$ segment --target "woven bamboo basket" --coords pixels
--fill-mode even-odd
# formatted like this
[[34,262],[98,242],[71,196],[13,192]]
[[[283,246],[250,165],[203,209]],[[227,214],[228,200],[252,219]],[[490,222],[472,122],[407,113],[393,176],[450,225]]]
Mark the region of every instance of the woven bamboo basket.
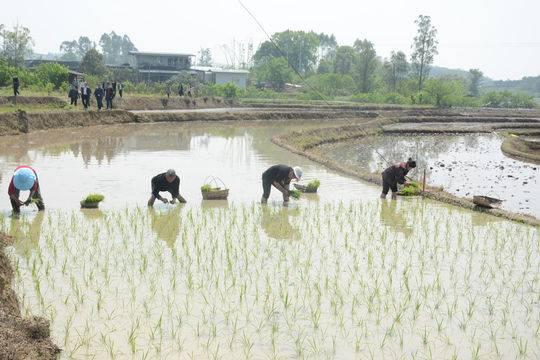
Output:
[[208,176],[204,183],[210,185],[213,189],[210,191],[201,191],[202,196],[204,200],[225,200],[228,198],[229,190],[221,179],[213,176]]

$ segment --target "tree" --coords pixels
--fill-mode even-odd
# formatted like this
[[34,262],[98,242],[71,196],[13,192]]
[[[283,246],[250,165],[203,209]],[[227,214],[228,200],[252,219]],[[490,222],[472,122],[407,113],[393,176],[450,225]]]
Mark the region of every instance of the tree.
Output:
[[289,65],[293,67],[301,73],[305,73],[313,69],[317,62],[317,52],[319,44],[319,37],[313,32],[295,31],[287,30],[287,31],[276,33],[271,36],[272,41],[267,41],[263,42],[253,57],[257,65],[275,58],[284,57]]
[[107,63],[114,64],[121,64],[129,62],[129,51],[137,51],[137,49],[132,42],[130,38],[126,35],[120,36],[113,31],[109,34],[105,33],[100,37],[99,43],[102,49],[104,55],[104,59]]
[[198,65],[201,66],[212,66],[212,57],[211,52],[209,48],[201,48],[199,52],[198,61]]
[[334,72],[341,74],[351,74],[353,70],[355,65],[358,61],[358,55],[354,48],[350,46],[341,46],[336,49],[334,60]]
[[1,49],[0,56],[7,60],[8,64],[21,67],[24,63],[24,58],[32,53],[32,49],[33,41],[28,28],[18,25],[13,26],[13,31],[9,31],[2,25],[0,36],[2,39],[0,43]]
[[69,71],[66,67],[57,63],[45,63],[38,66],[36,70],[37,77],[43,85],[49,84],[53,84],[55,90],[60,88],[62,84],[68,81]]
[[411,58],[412,64],[418,80],[418,90],[421,91],[425,80],[429,75],[430,66],[433,62],[434,56],[438,54],[437,48],[438,44],[438,40],[436,39],[437,31],[435,27],[431,23],[431,19],[429,16],[419,15],[415,22],[417,26],[417,34],[414,38],[412,47],[413,51]]
[[354,92],[355,88],[355,84],[353,78],[349,75],[344,75],[333,73],[323,74],[310,76],[307,80],[308,84],[313,88],[317,89],[321,93],[329,97],[350,95]]
[[90,40],[87,36],[80,36],[78,40],[67,41],[63,41],[60,45],[60,49],[63,53],[61,59],[70,61],[78,60],[82,59],[87,52],[91,49],[95,47],[95,43]]
[[396,52],[392,51],[391,55],[389,60],[385,61],[383,68],[384,68],[384,77],[386,82],[388,86],[391,91],[395,92],[397,84],[406,77],[409,69],[409,65],[407,61],[406,55],[401,51]]
[[292,81],[292,72],[288,64],[286,59],[282,57],[278,57],[270,60],[265,63],[258,66],[255,70],[257,81],[270,83],[272,87],[276,90],[283,90],[285,83]]
[[430,79],[426,81],[425,90],[429,97],[430,102],[438,107],[448,107],[459,104],[460,99],[462,99],[465,93],[463,84],[461,80],[455,79],[438,78],[436,79]]
[[323,59],[332,58],[335,53],[338,44],[334,35],[328,35],[324,33],[317,34],[319,42],[318,47],[318,59],[320,63]]
[[471,69],[469,70],[470,78],[470,84],[469,89],[470,95],[475,96],[475,97],[479,95],[479,86],[481,81],[483,77],[483,72],[478,69]]
[[103,76],[106,72],[106,69],[103,58],[103,55],[94,48],[92,48],[85,54],[81,62],[80,69],[81,72],[93,75]]
[[358,53],[358,61],[356,67],[356,76],[358,88],[361,92],[367,93],[372,89],[374,76],[377,65],[376,52],[373,43],[365,39],[361,40],[357,39],[354,44],[354,48]]

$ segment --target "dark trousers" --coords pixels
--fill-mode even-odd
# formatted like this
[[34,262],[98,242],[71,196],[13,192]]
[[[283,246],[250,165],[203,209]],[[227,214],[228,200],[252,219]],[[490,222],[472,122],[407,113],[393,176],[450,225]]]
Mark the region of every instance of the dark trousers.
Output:
[[106,99],[106,103],[107,109],[112,109],[112,98],[107,97]]
[[[43,199],[40,192],[40,191],[39,187],[31,198],[33,201],[34,199],[39,211],[41,211],[45,209],[45,207]],[[13,212],[18,213],[20,212],[20,205],[10,197],[11,204],[12,206]],[[17,199],[19,199],[19,194],[21,193],[17,190],[16,189],[14,194]]]
[[14,96],[20,95],[19,94],[18,86],[13,88]]
[[262,178],[263,196],[263,198],[268,199],[270,195],[272,183],[272,181],[268,178],[263,175]]
[[120,88],[119,93],[120,98],[122,98],[123,94],[123,89],[122,91]]
[[74,105],[76,106],[77,104],[77,97],[71,97],[70,100],[71,98],[71,103],[69,104]]
[[89,99],[90,100],[88,95],[83,95],[81,96],[83,105],[86,110],[89,106],[89,101],[90,103]]
[[99,110],[101,110],[103,106],[102,97],[96,97],[97,106]]
[[383,182],[383,187],[382,194],[387,195],[389,190],[391,189],[393,193],[397,193],[398,189],[397,188],[397,183],[395,182],[390,181],[383,176],[382,178]]

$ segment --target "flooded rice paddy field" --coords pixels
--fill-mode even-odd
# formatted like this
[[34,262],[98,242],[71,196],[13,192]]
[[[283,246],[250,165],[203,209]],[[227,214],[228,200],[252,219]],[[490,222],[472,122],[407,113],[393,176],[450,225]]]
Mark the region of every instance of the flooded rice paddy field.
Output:
[[[51,320],[52,338],[63,349],[62,358],[147,358],[254,358],[495,358],[537,358],[540,354],[540,250],[538,229],[420,198],[379,201],[379,188],[344,177],[272,145],[270,135],[298,127],[277,123],[253,126],[188,124],[137,125],[47,132],[47,137],[18,137],[16,152],[8,141],[0,147],[3,187],[15,163],[26,162],[37,167],[48,209],[42,213],[26,210],[18,220],[9,216],[4,202],[0,225],[17,239],[8,251],[15,267],[16,286],[25,314],[41,315]],[[260,172],[275,162],[300,163],[308,177],[321,179],[321,193],[282,207],[275,191],[270,206],[260,206]],[[182,174],[181,190],[190,203],[185,206],[162,205],[146,209],[150,176],[173,164]],[[201,202],[199,187],[209,172],[221,176],[232,190],[229,202]],[[78,210],[78,200],[88,191],[104,192],[107,198],[102,210]]]
[[485,195],[503,199],[502,208],[515,212],[527,214],[540,218],[540,165],[525,162],[505,156],[500,149],[503,138],[499,135],[493,134],[391,134],[368,138],[352,142],[324,145],[322,151],[332,159],[373,172],[381,172],[387,166],[382,157],[391,162],[405,161],[407,156],[414,157],[419,163],[418,171],[412,174],[420,180],[424,167],[427,171],[427,184],[443,187],[447,191],[456,195],[470,198],[474,195]]

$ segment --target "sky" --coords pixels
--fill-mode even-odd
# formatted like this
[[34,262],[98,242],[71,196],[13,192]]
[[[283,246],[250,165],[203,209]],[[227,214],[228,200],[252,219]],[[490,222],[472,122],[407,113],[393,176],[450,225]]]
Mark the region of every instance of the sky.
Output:
[[[358,38],[372,40],[379,56],[387,58],[392,50],[402,50],[410,57],[412,42],[416,32],[414,21],[418,15],[429,15],[438,31],[439,53],[435,58],[435,65],[462,69],[479,68],[485,75],[494,79],[519,79],[524,76],[540,76],[540,0],[407,0],[366,1],[362,0],[334,0],[330,1],[308,0],[241,0],[270,34],[288,29],[321,32],[335,35],[339,45],[351,45]],[[214,60],[225,65],[240,44],[254,43],[255,48],[266,39],[265,35],[237,0],[211,0],[207,1],[163,0],[148,1],[102,0],[83,1],[65,0],[36,0],[14,1],[3,0],[0,9],[0,23],[10,27],[18,23],[29,28],[35,44],[34,51],[39,53],[58,52],[61,41],[77,39],[81,35],[88,36],[97,43],[101,34],[113,30],[118,34],[127,34],[139,50],[190,53],[196,54],[202,48],[211,48]]]

